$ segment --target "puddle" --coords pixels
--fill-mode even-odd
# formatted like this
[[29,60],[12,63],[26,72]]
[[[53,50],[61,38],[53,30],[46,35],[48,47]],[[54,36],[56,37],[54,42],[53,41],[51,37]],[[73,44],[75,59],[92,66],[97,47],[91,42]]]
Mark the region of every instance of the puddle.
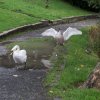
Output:
[[62,98],[60,97],[55,97],[54,100],[62,100]]
[[[25,69],[32,69],[30,68],[37,69],[41,69],[45,68],[44,69],[46,68],[41,61],[42,59],[49,60],[53,52],[55,45],[55,43],[53,39],[50,40],[45,38],[46,39],[42,39],[44,40],[37,38],[39,39],[31,40],[30,38],[30,40],[18,42],[18,41],[13,43],[9,42],[7,42],[7,45],[5,41],[4,45],[6,46],[0,46],[1,49],[0,50],[2,52],[0,58],[0,66],[3,66],[7,68],[11,68],[16,67],[16,65],[11,55],[10,56],[10,51],[12,47],[16,44],[18,44],[22,47],[26,49],[28,58],[27,61],[27,65]],[[7,47],[7,49],[4,48]],[[4,51],[5,49],[5,53]],[[33,45],[30,45],[31,44]]]

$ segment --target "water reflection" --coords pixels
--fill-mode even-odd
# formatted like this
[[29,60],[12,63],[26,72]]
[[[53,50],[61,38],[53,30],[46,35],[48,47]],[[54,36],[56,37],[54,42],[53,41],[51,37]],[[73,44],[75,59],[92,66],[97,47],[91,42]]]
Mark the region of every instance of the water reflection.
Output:
[[[54,46],[49,46],[51,47],[47,47],[43,49],[38,49],[40,50],[36,49],[32,51],[27,51],[27,54],[28,56],[26,69],[28,69],[32,68],[37,69],[38,68],[39,69],[43,68],[41,69],[45,68],[42,62],[41,63],[41,59],[46,59],[47,60],[51,57],[53,50]],[[10,54],[9,50],[6,55],[4,55],[0,56],[0,66],[5,66],[3,67],[9,68],[16,67],[16,65],[11,55]]]

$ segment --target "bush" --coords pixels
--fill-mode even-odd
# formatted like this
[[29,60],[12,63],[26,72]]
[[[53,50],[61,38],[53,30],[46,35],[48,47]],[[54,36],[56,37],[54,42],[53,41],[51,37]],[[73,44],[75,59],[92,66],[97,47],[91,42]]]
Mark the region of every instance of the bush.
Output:
[[100,0],[83,0],[87,2],[89,7],[91,7],[95,9],[99,9],[100,11]]
[[96,25],[98,26],[91,27],[89,34],[90,39],[89,37],[90,43],[90,44],[95,53],[97,54],[100,59],[100,25]]
[[67,1],[74,5],[78,6],[85,9],[94,11],[99,12],[100,10],[100,0],[65,0]]

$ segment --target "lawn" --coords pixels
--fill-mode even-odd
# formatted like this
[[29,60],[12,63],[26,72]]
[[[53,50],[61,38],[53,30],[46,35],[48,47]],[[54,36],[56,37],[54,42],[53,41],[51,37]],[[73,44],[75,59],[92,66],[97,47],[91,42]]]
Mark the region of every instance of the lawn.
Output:
[[[81,36],[73,36],[69,41],[65,43],[64,47],[54,47],[58,49],[59,53],[57,61],[56,61],[53,69],[49,71],[49,72],[45,80],[45,86],[48,87],[49,87],[49,95],[64,98],[61,100],[100,100],[100,91],[95,89],[79,89],[79,88],[88,77],[89,73],[93,70],[98,60],[97,54],[96,56],[93,52],[91,54],[87,54],[85,51],[88,46],[88,33],[87,35],[88,29],[82,29],[83,33],[83,35]],[[63,49],[63,53],[62,51]]]
[[85,11],[79,8],[71,6],[70,4],[66,3],[62,0],[50,0],[49,5],[50,6],[47,10],[45,7],[45,3],[44,1],[46,0],[0,0],[0,32],[16,27],[22,25],[26,24],[35,23],[40,21],[44,19],[56,19],[65,17],[70,16],[84,15],[91,14],[91,12]]

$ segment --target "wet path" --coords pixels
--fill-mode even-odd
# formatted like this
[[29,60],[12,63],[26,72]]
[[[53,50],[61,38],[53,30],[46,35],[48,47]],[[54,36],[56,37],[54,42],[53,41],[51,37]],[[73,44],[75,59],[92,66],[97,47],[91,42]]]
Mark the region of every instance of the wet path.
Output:
[[0,68],[0,100],[48,100],[47,96],[46,98],[46,93],[43,88],[42,80],[45,75],[45,70],[15,70],[14,68],[12,69],[8,69]]
[[36,30],[31,30],[24,32],[23,33],[16,36],[16,34],[12,39],[11,37],[9,41],[20,41],[25,40],[32,37],[41,37],[41,33],[45,31],[47,29],[52,27],[56,29],[57,30],[59,30],[59,28],[63,31],[61,32],[65,31],[68,27],[74,27],[79,29],[85,27],[92,26],[98,23],[100,23],[100,18],[96,18],[98,19],[93,19],[87,20],[79,21],[75,23],[63,24],[52,26],[47,27]]
[[[43,82],[42,82],[44,77],[45,77],[47,71],[46,69],[42,69],[38,70],[39,69],[33,70],[35,69],[23,70],[18,70],[15,68],[3,68],[6,66],[0,66],[0,100],[50,100],[52,99],[48,98],[45,88],[43,86]],[[17,35],[12,38],[6,41],[18,41],[27,40],[28,38],[35,37],[41,37],[40,33],[41,33],[46,29],[50,27],[45,27],[47,28],[43,28],[38,30],[32,30],[22,33],[24,34]],[[73,27],[79,28],[87,26],[95,25],[98,21],[100,19],[93,20],[95,19],[91,19],[91,20],[80,21],[76,23],[64,24],[60,25],[52,26],[53,27],[56,29],[61,28],[62,32],[63,31],[68,27],[70,26]],[[3,46],[4,46],[6,42],[0,44],[0,54],[2,51],[2,54],[7,52]]]

